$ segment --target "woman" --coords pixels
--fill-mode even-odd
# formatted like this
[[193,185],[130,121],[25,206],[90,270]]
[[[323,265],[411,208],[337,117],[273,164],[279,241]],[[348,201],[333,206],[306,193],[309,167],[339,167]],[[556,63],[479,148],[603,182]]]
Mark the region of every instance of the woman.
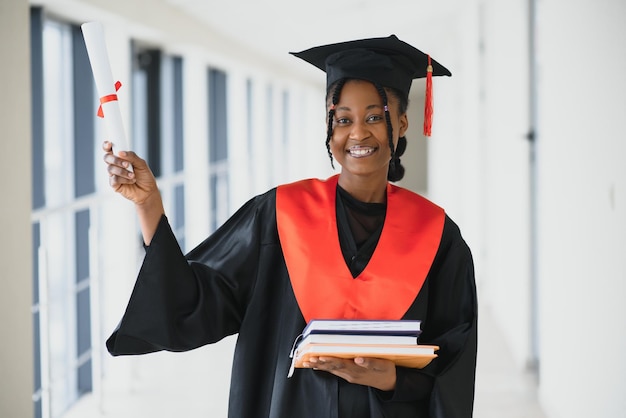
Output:
[[[392,36],[328,45],[293,54],[327,71],[328,134],[326,144],[331,161],[341,165],[341,173],[324,181],[307,180],[277,187],[250,200],[210,237],[184,257],[167,222],[156,182],[144,160],[129,151],[114,155],[108,142],[104,146],[111,187],[135,203],[147,252],[124,318],[106,344],[112,355],[139,354],[161,350],[186,351],[237,333],[229,405],[229,417],[468,417],[472,415],[476,350],[476,298],[472,257],[455,224],[442,209],[418,195],[388,183],[403,178],[400,156],[406,144],[408,92],[413,78],[425,76],[430,64],[434,75],[450,75],[447,69],[413,47]],[[396,367],[391,361],[372,358],[341,359],[325,357],[316,358],[288,379],[290,349],[295,339],[311,318],[418,319],[422,321],[421,343],[441,346],[437,358],[422,370]]]

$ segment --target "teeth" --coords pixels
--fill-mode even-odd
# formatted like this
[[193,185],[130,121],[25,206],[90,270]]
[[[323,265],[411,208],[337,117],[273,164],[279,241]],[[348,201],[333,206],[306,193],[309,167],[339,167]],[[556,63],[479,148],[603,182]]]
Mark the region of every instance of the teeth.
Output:
[[374,148],[366,147],[354,147],[349,149],[349,151],[350,155],[358,157],[368,155],[374,152],[375,150]]

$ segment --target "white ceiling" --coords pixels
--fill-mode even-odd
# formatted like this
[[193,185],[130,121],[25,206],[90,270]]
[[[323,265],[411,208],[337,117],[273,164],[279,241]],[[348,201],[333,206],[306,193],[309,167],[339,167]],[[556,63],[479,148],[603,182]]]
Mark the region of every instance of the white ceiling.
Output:
[[211,27],[215,31],[240,43],[280,60],[289,59],[286,52],[302,50],[313,46],[368,37],[387,36],[393,34],[427,52],[442,32],[441,22],[445,22],[464,1],[460,0],[284,0],[164,0],[169,4],[180,9]]

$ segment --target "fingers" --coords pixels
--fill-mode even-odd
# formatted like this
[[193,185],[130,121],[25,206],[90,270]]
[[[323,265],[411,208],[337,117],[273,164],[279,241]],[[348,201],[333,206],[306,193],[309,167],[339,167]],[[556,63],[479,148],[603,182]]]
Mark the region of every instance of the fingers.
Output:
[[354,367],[352,364],[352,360],[348,359],[344,359],[333,357],[310,357],[307,362],[304,363],[304,366],[313,368],[317,370],[332,371],[336,371],[349,368],[350,366]]
[[385,372],[391,368],[395,368],[395,364],[390,363],[390,361],[381,359],[373,358],[356,357],[353,361],[357,366],[374,371],[379,372]]
[[134,173],[129,170],[132,164],[128,161],[119,157],[114,156],[112,153],[106,153],[104,156],[104,160],[107,165],[107,170],[110,176],[118,176],[127,179],[134,179]]
[[109,141],[104,141],[102,145],[102,149],[106,152],[112,152],[112,143]]
[[344,359],[332,357],[310,357],[304,366],[312,368],[319,371],[325,371],[333,374],[351,383],[359,384],[374,387],[383,390],[391,390],[395,387],[396,379],[396,375],[395,364],[391,361],[382,359],[358,357],[353,359]]
[[[102,149],[106,152],[112,152],[114,144],[110,141],[104,141],[102,145]],[[118,153],[120,152],[122,151],[118,151]]]
[[106,140],[101,147],[105,152],[103,159],[107,165],[107,169],[109,176],[109,182],[110,186],[117,190],[121,185],[128,184],[134,184],[136,181],[135,175],[131,169],[131,164],[130,160],[139,158],[132,152],[132,156],[129,152],[120,152],[118,157],[112,152],[112,143]]
[[136,164],[141,164],[145,162],[132,151],[119,151],[116,153],[113,152],[112,143],[108,141],[105,141],[102,146],[102,148],[105,152],[103,158],[105,162],[109,165],[114,165],[119,167],[128,168]]
[[122,151],[113,152],[113,144],[109,141],[104,141],[102,147],[105,152],[105,162],[112,163],[116,160],[107,159],[108,154],[123,160],[129,161],[132,165],[132,163],[139,162],[143,161],[137,154],[131,151],[122,150]]

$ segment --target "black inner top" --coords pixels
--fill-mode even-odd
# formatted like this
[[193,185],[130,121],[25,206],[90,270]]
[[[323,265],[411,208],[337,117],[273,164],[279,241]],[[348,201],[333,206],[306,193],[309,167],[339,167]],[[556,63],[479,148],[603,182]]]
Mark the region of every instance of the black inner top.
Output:
[[341,187],[337,185],[337,220],[339,239],[342,252],[347,265],[353,277],[357,277],[366,267],[375,249],[381,234],[386,213],[386,203],[368,203],[357,200]]

